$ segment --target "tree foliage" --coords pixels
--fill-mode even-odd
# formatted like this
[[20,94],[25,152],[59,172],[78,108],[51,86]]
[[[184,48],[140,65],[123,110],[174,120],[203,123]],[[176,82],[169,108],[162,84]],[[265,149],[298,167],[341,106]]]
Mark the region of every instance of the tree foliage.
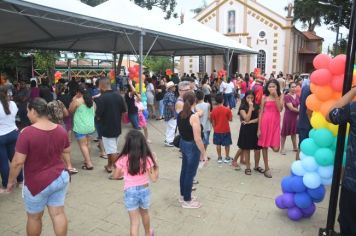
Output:
[[196,14],[198,14],[204,10],[208,5],[206,1],[207,0],[203,0],[201,6],[194,9],[191,9],[192,12]]
[[[174,11],[177,4],[176,0],[130,0],[141,7],[146,8],[150,10],[154,7],[158,7],[162,9],[166,14],[166,19],[168,19],[172,17],[172,16],[176,19],[177,15]],[[81,0],[81,2],[85,3],[91,6],[96,6],[108,0]]]
[[157,56],[148,56],[144,62],[145,63],[143,63],[146,68],[147,69],[155,74],[164,73],[166,69],[172,68],[172,61],[171,57]]
[[[308,31],[314,31],[315,27],[319,26],[323,23],[330,26],[332,30],[335,30],[339,17],[337,8],[332,6],[326,6],[319,3],[319,0],[294,0],[294,22],[299,21],[303,23],[307,27]],[[337,6],[342,6],[343,10],[341,20],[341,25],[349,28],[351,13],[351,2],[348,0],[328,0],[330,1],[325,1]]]

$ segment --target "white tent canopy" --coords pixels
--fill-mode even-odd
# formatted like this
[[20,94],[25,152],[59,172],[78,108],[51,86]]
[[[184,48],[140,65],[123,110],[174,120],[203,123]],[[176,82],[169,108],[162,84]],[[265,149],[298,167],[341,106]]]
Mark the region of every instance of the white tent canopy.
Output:
[[184,55],[221,55],[228,51],[241,54],[249,54],[257,52],[206,27],[197,22],[191,22],[178,26],[170,21],[166,21],[156,14],[140,7],[127,0],[111,0],[93,8],[76,0],[28,0],[24,1],[16,0],[2,0],[0,4],[0,21],[5,23],[1,23],[0,48],[32,48],[74,51],[104,52],[130,54],[139,54],[141,33],[143,36],[142,52],[157,55],[177,56]]

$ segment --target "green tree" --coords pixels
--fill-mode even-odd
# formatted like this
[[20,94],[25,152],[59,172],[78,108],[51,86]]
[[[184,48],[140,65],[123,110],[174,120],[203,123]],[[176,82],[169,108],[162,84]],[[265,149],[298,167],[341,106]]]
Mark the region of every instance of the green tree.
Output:
[[35,66],[36,68],[47,72],[47,73],[48,80],[51,84],[54,80],[55,67],[56,59],[60,56],[58,51],[42,50],[34,53],[35,61]]
[[[176,0],[130,0],[141,7],[146,8],[150,10],[155,6],[160,8],[166,13],[166,17],[164,18],[168,19],[172,17],[177,18],[177,14],[174,11],[177,4]],[[96,6],[108,0],[81,0],[81,2],[85,3],[91,6]]]
[[27,51],[23,51],[14,49],[1,49],[0,52],[0,72],[5,72],[11,80],[15,79],[17,77],[18,67],[26,63],[26,56],[23,55],[27,53]]
[[309,32],[314,32],[316,26],[320,26],[322,21],[322,17],[324,16],[325,12],[325,6],[320,5],[317,0],[294,0],[294,17],[293,21],[295,22],[298,21],[302,22],[303,26],[307,28]]
[[156,74],[160,73],[164,73],[166,69],[172,68],[172,61],[171,57],[157,56],[148,56],[144,62],[143,64],[146,68],[148,70]]
[[[314,31],[315,27],[319,26],[323,23],[330,26],[332,30],[335,30],[338,20],[339,16],[338,11],[335,7],[331,6],[326,6],[319,3],[319,0],[294,0],[294,22],[299,21],[303,23],[305,27],[307,27],[308,31]],[[342,6],[343,10],[341,20],[341,26],[349,28],[351,13],[351,2],[348,0],[330,0],[328,1],[324,1],[338,6]]]
[[[329,2],[331,3],[338,6],[342,6],[343,8],[340,24],[348,29],[349,29],[351,16],[351,1],[347,0],[333,0]],[[333,30],[336,28],[339,16],[338,11],[335,7],[328,7],[328,9],[325,14],[324,17],[324,22],[326,25],[330,25]]]
[[196,14],[198,14],[204,10],[208,5],[206,1],[207,0],[203,0],[202,3],[203,4],[199,7],[194,9],[191,9],[192,12]]

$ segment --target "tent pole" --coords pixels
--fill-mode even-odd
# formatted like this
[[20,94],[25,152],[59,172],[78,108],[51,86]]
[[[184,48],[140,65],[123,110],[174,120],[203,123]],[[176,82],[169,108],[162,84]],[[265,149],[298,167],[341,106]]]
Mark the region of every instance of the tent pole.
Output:
[[139,49],[139,87],[140,95],[142,92],[142,86],[143,80],[142,82],[143,66],[143,38],[145,34],[144,30],[143,32],[142,30],[140,34]]
[[174,60],[175,60],[175,56],[173,55],[171,56],[172,60],[172,73],[174,74],[175,65]]
[[[326,228],[319,230],[319,236],[330,236],[337,235],[334,230],[335,221],[337,209],[339,189],[339,185],[340,181],[342,165],[343,153],[345,141],[346,131],[346,124],[340,124],[339,127],[337,139],[337,144],[335,157],[332,183],[331,187],[330,198]],[[347,93],[351,88],[353,77],[353,71],[356,48],[356,36],[355,38],[356,30],[356,1],[353,1],[351,13],[350,29],[349,34],[347,52],[346,66],[344,76],[343,95]],[[351,164],[351,162],[346,162],[346,169],[347,165]],[[341,187],[344,188],[344,186]]]
[[229,54],[229,50],[228,48],[225,52],[225,65],[226,69],[225,67],[226,73],[226,79],[230,77],[230,68],[229,59],[230,61]]
[[114,72],[115,86],[117,89],[117,82],[116,78],[117,74],[117,68],[116,64],[117,60],[117,54],[115,53],[113,53],[113,62]]
[[68,71],[67,70],[68,76],[67,74],[68,78],[69,82],[71,79],[71,59],[67,59],[67,63]]

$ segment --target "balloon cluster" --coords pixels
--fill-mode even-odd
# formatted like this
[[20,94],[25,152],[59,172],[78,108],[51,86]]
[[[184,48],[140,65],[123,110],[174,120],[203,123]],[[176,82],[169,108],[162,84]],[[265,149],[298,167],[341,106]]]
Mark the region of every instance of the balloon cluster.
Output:
[[111,83],[114,84],[115,82],[115,72],[112,68],[109,73],[109,78]]
[[171,69],[166,69],[165,74],[170,77],[173,73]]
[[55,81],[55,83],[59,83],[58,82],[62,77],[62,73],[60,71],[56,71],[54,75]]
[[[320,202],[324,199],[325,193],[325,187],[332,183],[333,168],[335,156],[335,152],[337,139],[338,126],[329,123],[325,118],[329,111],[336,101],[341,97],[346,59],[345,55],[339,55],[332,59],[328,55],[320,54],[314,58],[313,64],[316,69],[311,75],[311,81],[310,86],[312,94],[307,97],[306,104],[309,110],[314,111],[310,121],[313,128],[309,133],[309,138],[303,140],[300,147],[300,160],[294,161],[291,167],[291,175],[283,178],[281,185],[283,194],[278,196],[275,200],[276,206],[281,209],[287,209],[289,219],[297,221],[303,218],[310,218],[314,213],[316,208],[314,204]],[[345,149],[344,152],[344,163],[345,159]],[[347,145],[347,138],[345,144]]]
[[[135,87],[136,93],[140,94],[139,77],[139,67],[138,65],[134,65],[136,66],[129,67],[129,78],[133,81],[135,81]],[[142,73],[142,84],[141,97],[141,101],[143,105],[144,110],[143,113],[146,119],[148,119],[148,116],[149,114],[147,110],[147,101],[146,90],[146,86],[144,82],[145,78],[145,77]]]
[[226,77],[227,73],[224,69],[220,69],[217,74],[218,74],[218,78],[220,79],[221,78]]

